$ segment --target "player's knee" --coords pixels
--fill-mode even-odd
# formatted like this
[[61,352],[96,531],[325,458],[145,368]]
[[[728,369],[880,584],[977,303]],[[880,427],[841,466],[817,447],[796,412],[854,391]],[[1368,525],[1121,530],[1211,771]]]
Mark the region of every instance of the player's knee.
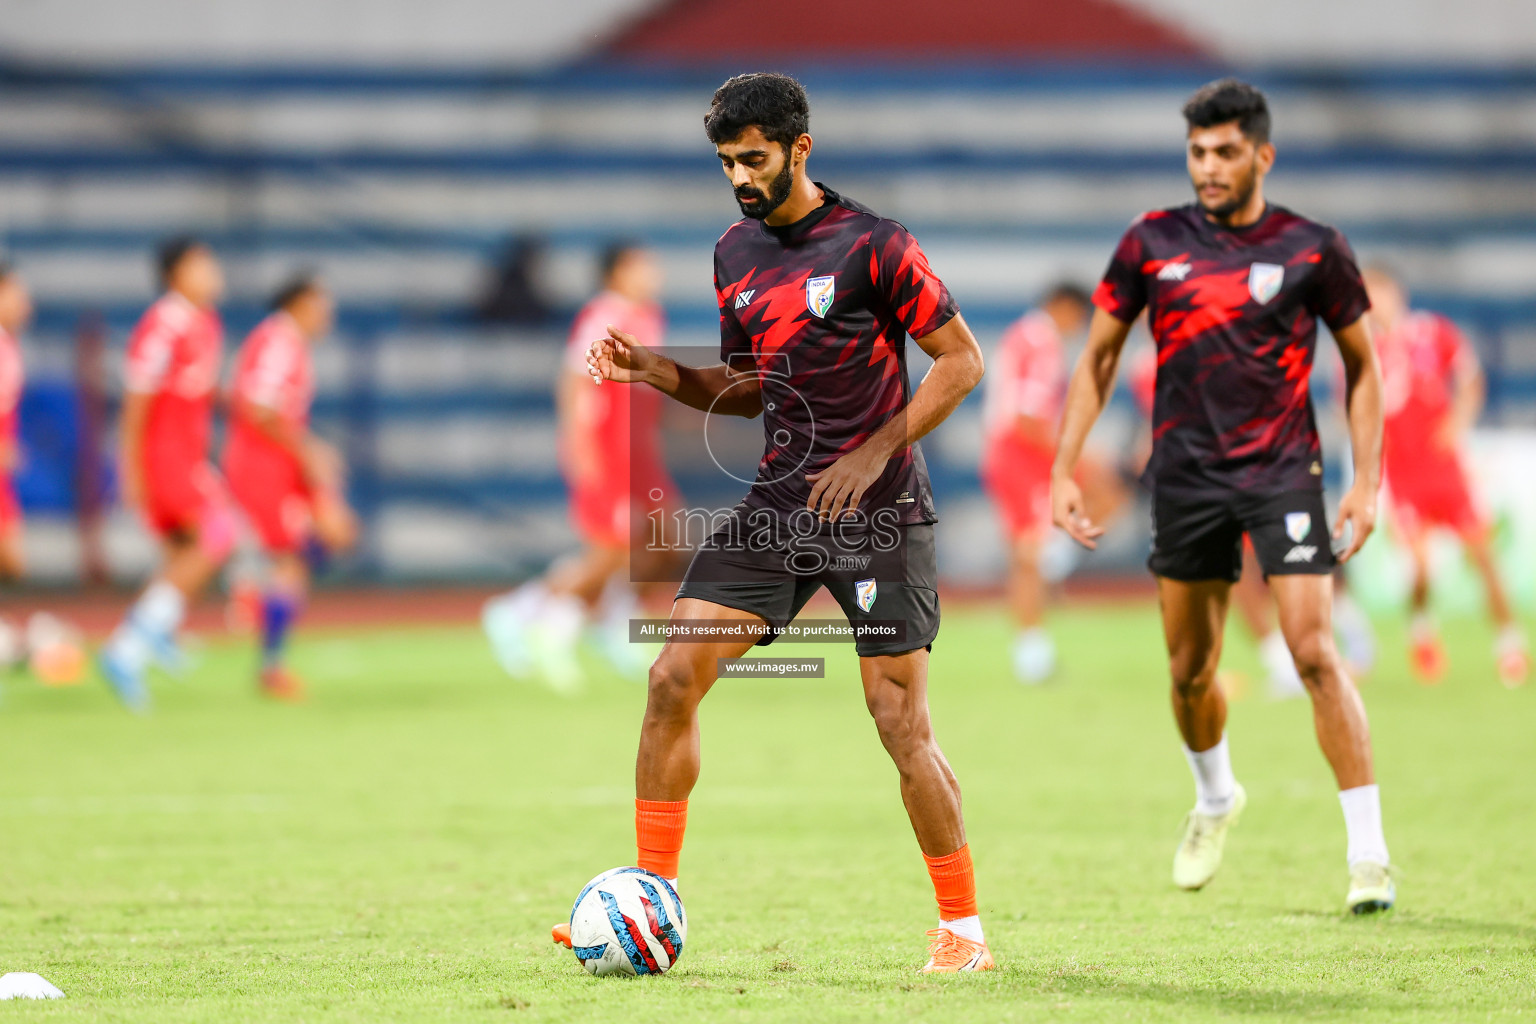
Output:
[[670,657],[665,652],[651,667],[648,677],[647,717],[669,719],[682,719],[690,717],[698,702],[695,673],[689,662],[682,658]]
[[1182,697],[1199,697],[1214,683],[1216,675],[1217,660],[1205,651],[1177,652],[1170,656],[1169,669],[1173,687]]
[[1308,686],[1315,687],[1323,685],[1331,678],[1337,657],[1332,636],[1323,629],[1306,630],[1289,644],[1297,673]]
[[919,749],[928,742],[930,732],[926,714],[912,707],[902,691],[892,692],[894,688],[874,689],[866,695],[866,704],[883,744],[899,762],[902,757]]

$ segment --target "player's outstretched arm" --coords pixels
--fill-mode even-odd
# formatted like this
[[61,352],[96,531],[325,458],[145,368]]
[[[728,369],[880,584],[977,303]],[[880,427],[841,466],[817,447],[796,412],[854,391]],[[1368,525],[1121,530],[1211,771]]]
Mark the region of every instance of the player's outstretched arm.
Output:
[[1051,497],[1054,522],[1085,548],[1093,549],[1104,530],[1088,518],[1081,489],[1073,478],[1086,437],[1111,397],[1119,359],[1131,325],[1100,309],[1095,309],[1090,324],[1086,346],[1075,367],[1070,380],[1052,473]]
[[688,406],[704,411],[753,418],[762,412],[760,384],[755,374],[737,374],[724,364],[705,367],[688,367],[649,349],[631,336],[609,325],[607,337],[595,341],[589,350],[587,361],[594,382],[646,383]]
[[957,313],[942,326],[914,341],[935,361],[904,409],[874,432],[864,443],[822,470],[805,476],[813,485],[806,507],[818,512],[821,520],[832,520],[856,511],[866,489],[878,480],[892,456],[921,439],[953,412],[984,375],[984,362],[981,348],[961,315]]
[[1354,477],[1352,485],[1340,503],[1334,533],[1334,540],[1342,539],[1347,525],[1351,531],[1348,547],[1338,556],[1341,562],[1348,561],[1363,545],[1375,526],[1381,474],[1383,417],[1380,371],[1366,318],[1362,316],[1349,326],[1333,331],[1344,366],[1346,382],[1345,402],[1353,457]]

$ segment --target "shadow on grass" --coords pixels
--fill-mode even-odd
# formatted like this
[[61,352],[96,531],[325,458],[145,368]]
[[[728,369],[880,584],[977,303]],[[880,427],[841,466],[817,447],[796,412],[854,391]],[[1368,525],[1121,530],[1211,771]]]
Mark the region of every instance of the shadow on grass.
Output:
[[1367,1012],[1378,1012],[1392,1008],[1388,1001],[1355,993],[1334,993],[1247,987],[1223,987],[1218,983],[1202,984],[1152,983],[1119,980],[1113,977],[1087,973],[1053,974],[1040,978],[1037,991],[1042,995],[1106,999],[1134,1003],[1153,1002],[1185,1008],[1193,1013],[1270,1014],[1289,1016],[1341,1016],[1356,1017]]
[[1480,921],[1441,915],[1424,915],[1394,911],[1381,915],[1364,916],[1355,918],[1330,912],[1322,912],[1311,909],[1290,910],[1280,916],[1284,918],[1340,924],[1346,927],[1369,928],[1373,926],[1383,929],[1402,930],[1407,929],[1444,934],[1465,933],[1468,939],[1476,940],[1493,934],[1525,941],[1536,941],[1536,925],[1513,922]]

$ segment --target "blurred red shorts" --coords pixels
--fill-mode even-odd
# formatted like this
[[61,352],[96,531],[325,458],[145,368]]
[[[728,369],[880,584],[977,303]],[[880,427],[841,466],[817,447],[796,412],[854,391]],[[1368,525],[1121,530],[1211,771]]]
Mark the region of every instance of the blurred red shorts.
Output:
[[162,538],[197,537],[202,547],[214,555],[226,553],[234,541],[235,523],[233,503],[223,479],[212,465],[205,462],[193,464],[161,462],[151,459],[145,466],[145,519],[151,530]]
[[1406,537],[1417,537],[1433,527],[1447,528],[1462,536],[1473,536],[1485,531],[1487,524],[1474,501],[1470,484],[1463,469],[1458,464],[1453,467],[1439,466],[1440,471],[1432,474],[1399,474],[1388,479],[1386,488],[1395,523]]
[[994,503],[1010,540],[1043,540],[1052,527],[1051,488],[1052,453],[1010,438],[991,441],[983,457],[981,472],[983,485]]
[[8,476],[0,476],[0,534],[9,534],[22,524],[22,512],[16,495],[13,480]]
[[593,486],[572,485],[570,496],[572,517],[578,534],[589,544],[602,547],[628,547],[645,527],[645,520],[653,513],[671,508],[676,502],[676,486],[664,476],[651,476],[644,479],[632,481],[633,486],[613,485],[606,482]]

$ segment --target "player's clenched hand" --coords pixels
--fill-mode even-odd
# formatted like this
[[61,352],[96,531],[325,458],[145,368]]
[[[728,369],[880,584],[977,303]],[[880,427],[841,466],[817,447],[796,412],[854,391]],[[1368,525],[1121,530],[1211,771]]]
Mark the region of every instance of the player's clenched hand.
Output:
[[1374,488],[1363,488],[1357,482],[1345,495],[1339,505],[1336,524],[1332,534],[1335,541],[1344,537],[1346,526],[1351,528],[1350,542],[1345,550],[1337,556],[1340,563],[1347,562],[1363,545],[1374,528],[1377,514],[1377,496]]
[[645,381],[648,371],[654,366],[657,359],[656,355],[630,335],[610,325],[606,328],[609,336],[593,342],[587,356],[588,372],[599,385],[605,380],[627,383],[633,383]]
[[1070,478],[1053,478],[1051,492],[1053,523],[1067,532],[1072,539],[1088,549],[1095,549],[1097,540],[1104,532],[1104,528],[1093,523],[1086,513],[1084,499],[1079,485]]
[[870,449],[867,444],[842,456],[825,469],[805,475],[813,485],[805,507],[817,513],[818,519],[824,522],[855,515],[865,492],[881,475],[889,461],[889,455]]

